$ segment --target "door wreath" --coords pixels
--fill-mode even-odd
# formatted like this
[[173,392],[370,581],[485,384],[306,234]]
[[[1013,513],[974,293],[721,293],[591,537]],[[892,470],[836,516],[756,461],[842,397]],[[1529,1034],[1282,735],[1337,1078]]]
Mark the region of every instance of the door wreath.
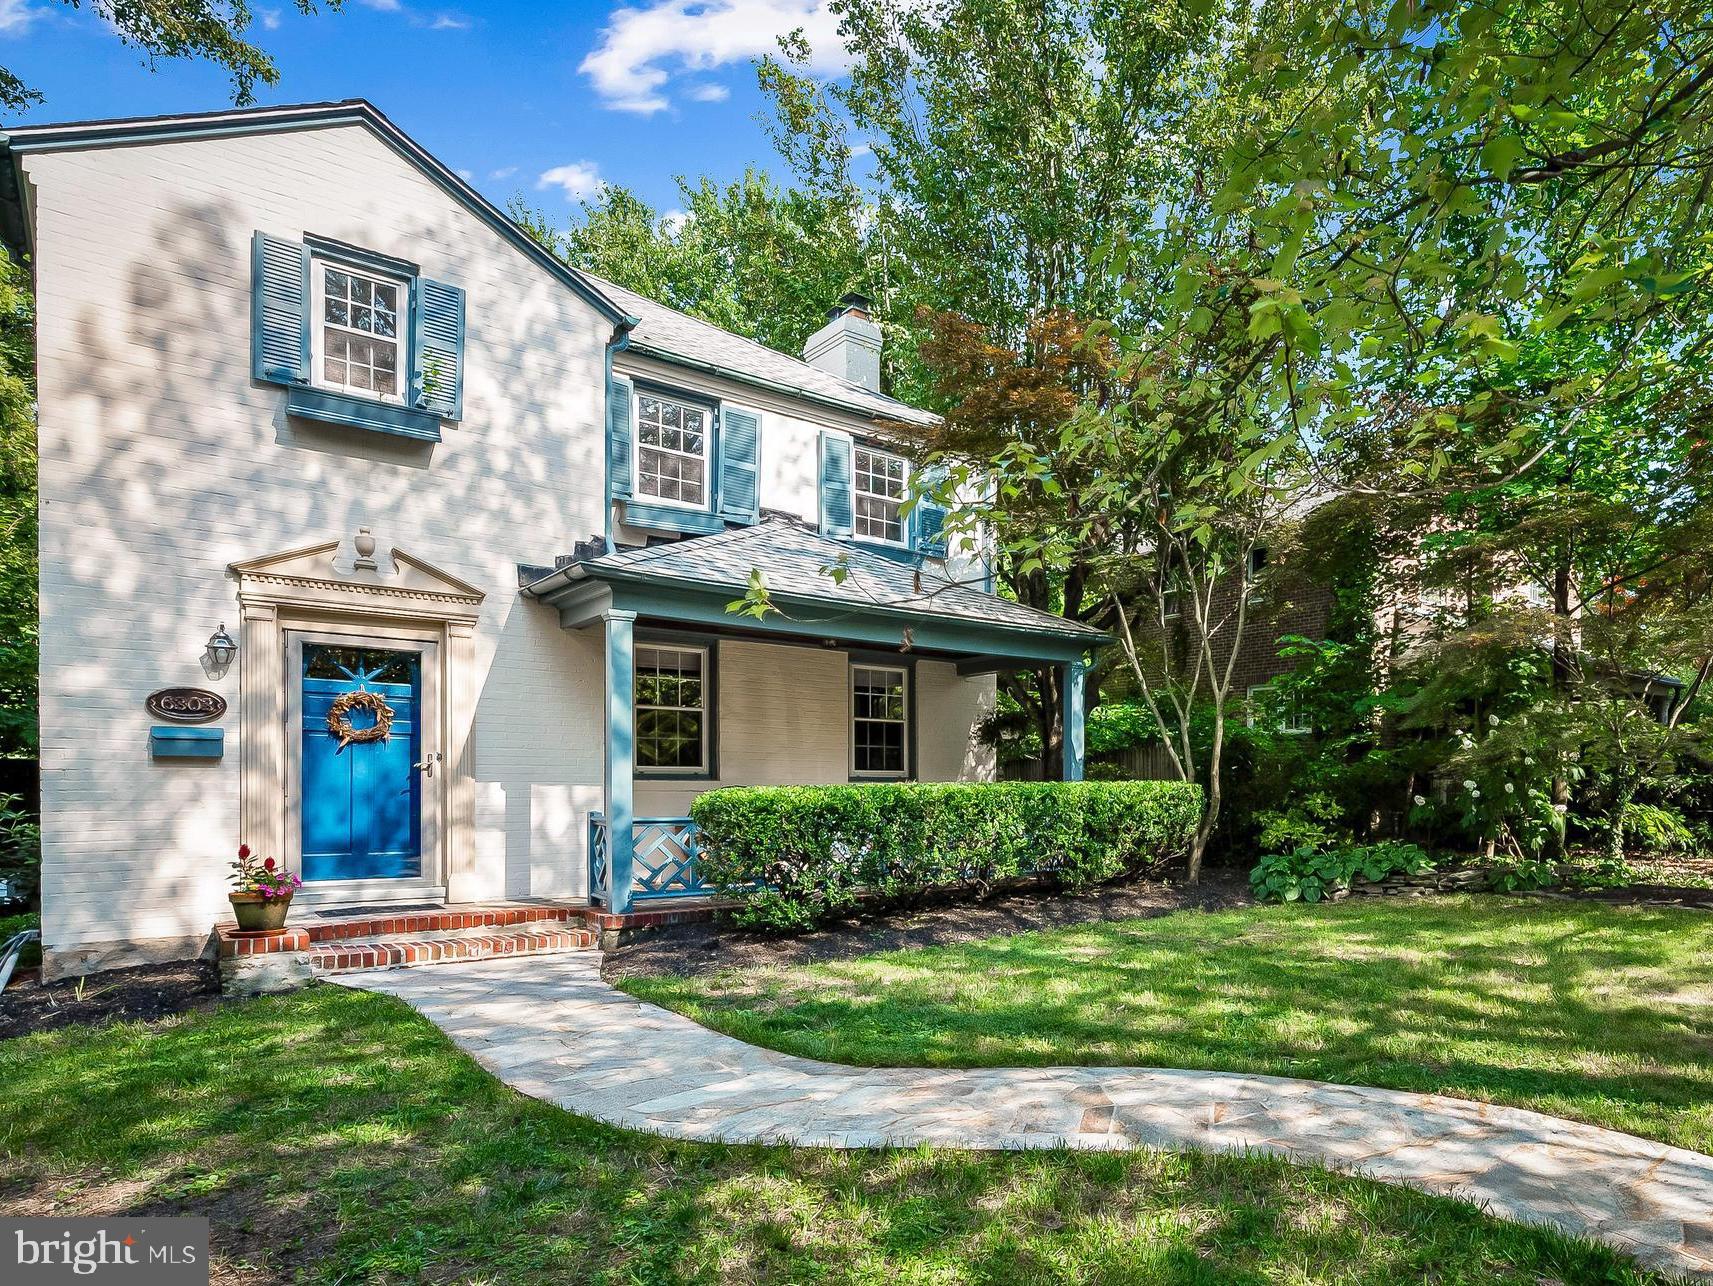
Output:
[[[336,698],[329,709],[326,724],[329,733],[338,740],[340,752],[351,744],[362,744],[389,740],[394,711],[378,693],[362,690],[345,692]],[[368,710],[375,715],[375,723],[371,726],[359,729],[351,724],[349,714],[356,710]]]

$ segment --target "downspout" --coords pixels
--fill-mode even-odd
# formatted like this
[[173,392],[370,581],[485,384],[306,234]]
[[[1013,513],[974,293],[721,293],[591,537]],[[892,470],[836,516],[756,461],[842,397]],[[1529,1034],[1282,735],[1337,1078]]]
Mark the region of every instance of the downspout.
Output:
[[23,930],[8,940],[0,950],[0,991],[4,990],[11,977],[16,964],[24,947],[33,940],[39,940],[39,930]]
[[604,470],[603,509],[604,516],[603,537],[605,544],[605,552],[610,553],[615,549],[614,538],[613,461],[611,453],[611,402],[613,387],[614,353],[629,347],[631,340],[631,331],[639,322],[639,318],[627,317],[617,324],[604,350],[603,403],[605,410],[601,426],[603,445]]

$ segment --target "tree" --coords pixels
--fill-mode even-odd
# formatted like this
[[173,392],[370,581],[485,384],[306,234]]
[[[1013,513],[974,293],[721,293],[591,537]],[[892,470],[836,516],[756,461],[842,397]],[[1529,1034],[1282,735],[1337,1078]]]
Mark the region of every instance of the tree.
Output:
[[[1092,482],[1088,467],[1061,455],[1045,472],[1011,472],[996,482],[992,464],[1015,453],[1029,459],[1054,456],[1061,428],[1084,408],[1103,409],[1119,391],[1113,345],[1087,342],[1088,322],[1067,311],[1039,315],[1027,328],[1021,350],[995,343],[990,330],[957,313],[924,313],[917,320],[926,333],[918,356],[932,374],[934,400],[947,409],[939,426],[896,425],[899,436],[915,443],[919,461],[944,475],[939,486],[959,512],[948,531],[953,544],[975,546],[986,529],[998,579],[1017,600],[1083,622],[1110,624],[1111,604],[1090,579],[1091,562],[1106,552],[1108,533],[1094,528],[1057,543],[1051,564],[1039,556],[1041,544],[1062,528],[1066,513],[1079,511],[1081,490]],[[1043,770],[1049,771],[1062,752],[1062,696],[1055,671],[1034,674],[1012,672],[1001,675],[1000,686],[1038,735]],[[1113,658],[1103,657],[1089,670],[1088,686],[1096,694]],[[990,503],[971,503],[968,496],[990,495]]]
[[[948,415],[943,432],[911,432],[923,457],[966,470],[1001,446],[1051,452],[1059,417],[1082,396],[1101,396],[1094,368],[1073,351],[1076,327],[1117,316],[1124,305],[1113,278],[1100,268],[1100,249],[1114,233],[1146,227],[1179,156],[1171,147],[1173,122],[1197,92],[1215,16],[1202,5],[1072,0],[1020,3],[1015,0],[883,0],[836,6],[852,71],[848,82],[822,83],[807,72],[810,52],[799,37],[785,40],[779,57],[764,60],[760,76],[776,107],[775,142],[803,187],[873,208],[869,240],[880,316],[905,342],[892,346],[893,392]],[[1108,609],[1087,595],[1086,549],[1070,542],[1050,564],[1003,552],[1029,545],[1041,505],[1063,502],[1064,469],[1047,484],[1021,478],[999,488],[1007,504],[983,507],[983,518],[999,532],[999,588],[1022,603],[1084,620]],[[1063,704],[1054,673],[1009,678],[1007,688],[1038,726],[1047,766],[1057,754]],[[872,155],[864,177],[855,175],[858,151]]]
[[682,209],[669,219],[625,188],[609,185],[580,206],[577,220],[564,232],[553,230],[545,216],[514,199],[511,213],[540,241],[575,266],[722,327],[786,352],[800,352],[803,342],[824,323],[827,309],[849,290],[872,290],[860,210],[836,197],[780,188],[760,171],[750,170],[739,180],[722,185],[705,178],[694,183],[679,179]]
[[[271,86],[279,81],[278,69],[268,54],[245,38],[252,14],[244,0],[90,0],[89,7],[124,44],[139,49],[150,67],[160,58],[204,58],[230,72],[234,102],[241,106],[253,103],[256,84]],[[0,105],[17,110],[42,101],[44,97],[10,69],[0,68]],[[291,0],[296,10],[307,15],[317,11],[317,0]],[[338,9],[344,0],[324,0],[329,9]],[[59,0],[73,8],[82,7],[79,0]]]
[[[1713,36],[1687,5],[1660,21],[1619,6],[1430,3],[1232,10],[1186,60],[1199,87],[1160,131],[1176,148],[1142,228],[1117,223],[1107,263],[1114,323],[1095,332],[1116,347],[1121,398],[1080,410],[1048,451],[1008,450],[993,461],[1002,488],[1019,477],[1043,488],[1079,465],[1098,481],[1063,509],[1060,536],[1033,537],[1045,566],[1074,555],[1090,534],[1108,543],[1114,608],[1137,598],[1157,610],[1157,639],[1125,637],[1136,680],[1167,699],[1155,714],[1184,771],[1210,775],[1203,844],[1218,813],[1221,732],[1231,691],[1219,630],[1235,645],[1249,621],[1245,553],[1313,492],[1363,493],[1414,501],[1423,515],[1452,488],[1493,491],[1541,478],[1602,415],[1633,419],[1666,366],[1696,365],[1707,348],[1709,113]],[[1210,704],[1215,733],[1205,764],[1189,764],[1188,712],[1198,700]],[[1169,601],[1191,628],[1182,648],[1165,643]]]
[[38,597],[36,551],[36,494],[33,335],[33,305],[27,273],[8,258],[0,254],[0,756],[34,755],[37,745],[37,677]]

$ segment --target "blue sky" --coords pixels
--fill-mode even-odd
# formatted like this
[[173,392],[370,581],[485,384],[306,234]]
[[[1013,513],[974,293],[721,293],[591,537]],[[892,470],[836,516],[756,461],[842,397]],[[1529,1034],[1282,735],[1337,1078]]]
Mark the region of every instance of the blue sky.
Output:
[[[348,0],[340,12],[301,17],[287,0],[250,0],[258,18],[249,34],[276,58],[281,82],[257,94],[262,104],[366,97],[432,152],[499,203],[520,192],[563,224],[574,210],[574,196],[603,181],[627,185],[665,211],[674,206],[676,174],[734,177],[754,163],[782,176],[782,167],[755,118],[766,106],[757,88],[753,60],[781,34],[801,25],[820,56],[837,55],[824,0],[637,0],[534,4],[521,0]],[[231,105],[230,82],[220,70],[203,63],[163,60],[152,71],[95,16],[53,0],[0,0],[0,63],[43,92],[47,101],[6,122],[12,125],[217,109]]]

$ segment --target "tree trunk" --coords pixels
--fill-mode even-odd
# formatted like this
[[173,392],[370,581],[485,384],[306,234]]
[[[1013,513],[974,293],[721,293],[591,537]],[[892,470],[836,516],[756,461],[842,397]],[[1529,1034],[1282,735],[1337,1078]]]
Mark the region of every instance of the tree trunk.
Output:
[[1041,780],[1052,780],[1062,776],[1063,724],[1062,716],[1063,704],[1058,688],[1056,670],[1040,671],[1038,685],[1040,699],[1037,714],[1037,727],[1041,743]]
[[1637,783],[1628,782],[1621,786],[1615,799],[1607,840],[1607,858],[1615,864],[1624,861],[1626,824],[1625,815],[1637,789]]
[[1208,763],[1208,782],[1203,811],[1193,838],[1187,866],[1186,883],[1198,884],[1202,862],[1218,821],[1222,802],[1221,771],[1223,740],[1225,725],[1222,701],[1216,703],[1213,734]]
[[[1552,657],[1552,678],[1555,695],[1565,699],[1569,694],[1574,680],[1574,656],[1570,633],[1571,611],[1571,571],[1568,549],[1560,565],[1555,569],[1553,587],[1554,638]],[[1555,772],[1550,786],[1551,802],[1556,807],[1567,807],[1569,802],[1569,781],[1563,770]],[[1555,829],[1548,838],[1546,856],[1554,859],[1564,856],[1564,834]]]

